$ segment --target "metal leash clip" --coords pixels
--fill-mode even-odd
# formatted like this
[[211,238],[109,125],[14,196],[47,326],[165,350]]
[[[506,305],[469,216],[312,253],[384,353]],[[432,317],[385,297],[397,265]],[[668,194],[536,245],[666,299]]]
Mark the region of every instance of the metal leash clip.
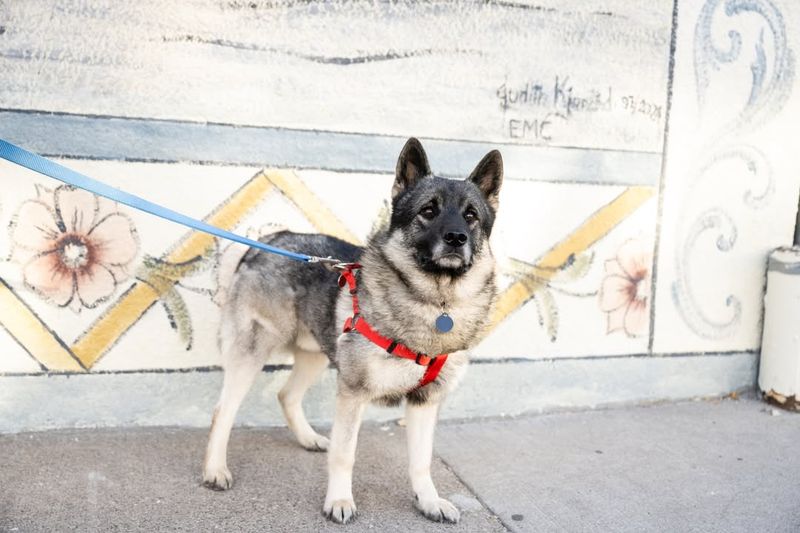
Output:
[[347,263],[335,258],[330,257],[330,256],[322,258],[324,257],[311,256],[308,261],[308,263],[316,263],[320,264],[330,271],[334,272],[338,272],[346,270],[351,267],[352,267],[352,263]]

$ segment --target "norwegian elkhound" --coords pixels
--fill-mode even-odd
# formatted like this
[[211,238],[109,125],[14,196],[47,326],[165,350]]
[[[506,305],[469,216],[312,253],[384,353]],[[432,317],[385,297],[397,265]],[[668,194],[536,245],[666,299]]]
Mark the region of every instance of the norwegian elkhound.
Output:
[[[302,253],[361,264],[356,272],[357,290],[340,289],[336,274],[318,265],[303,264],[253,249],[241,253],[228,268],[232,277],[223,306],[219,338],[225,374],[221,396],[213,415],[203,474],[204,485],[221,491],[232,487],[232,477],[226,465],[227,444],[236,413],[258,372],[273,353],[289,350],[295,354],[292,372],[278,395],[287,423],[301,445],[309,450],[328,450],[329,479],[323,513],[335,522],[348,523],[356,514],[351,485],[356,445],[363,409],[369,401],[393,406],[405,399],[409,470],[416,506],[429,520],[458,522],[459,512],[453,504],[439,496],[430,475],[434,429],[440,403],[464,376],[468,360],[464,350],[476,344],[483,335],[495,293],[495,261],[488,241],[498,208],[498,197],[503,177],[503,164],[499,151],[489,152],[465,181],[433,177],[423,146],[411,137],[402,150],[397,163],[389,222],[371,236],[364,249],[326,235],[277,232],[261,236],[261,242]],[[316,432],[306,420],[301,404],[304,394],[331,361],[339,372],[334,422],[330,440]],[[344,322],[355,314],[351,292],[357,295],[360,312],[358,317],[392,345],[385,350],[358,330],[341,333]],[[423,354],[450,354],[434,381],[420,387],[429,358]],[[413,360],[392,353],[396,344],[424,357]]]

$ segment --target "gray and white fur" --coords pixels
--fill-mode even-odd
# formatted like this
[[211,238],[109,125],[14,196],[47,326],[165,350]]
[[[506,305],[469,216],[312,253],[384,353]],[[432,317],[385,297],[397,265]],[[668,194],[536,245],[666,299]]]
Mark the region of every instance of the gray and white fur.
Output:
[[[328,450],[329,481],[322,513],[335,522],[346,523],[353,519],[357,510],[352,496],[352,474],[358,433],[364,408],[370,402],[393,406],[405,400],[410,479],[417,508],[431,520],[458,522],[459,510],[438,495],[430,474],[434,429],[440,403],[462,378],[469,363],[465,350],[481,340],[495,295],[495,262],[488,241],[494,222],[503,175],[501,154],[495,150],[486,155],[466,181],[433,177],[422,145],[412,137],[399,156],[392,194],[392,213],[388,225],[375,233],[363,249],[329,236],[278,231],[261,237],[262,242],[289,250],[362,264],[357,276],[361,316],[381,334],[424,354],[451,354],[435,382],[416,388],[426,368],[390,354],[355,332],[340,333],[345,319],[353,313],[349,291],[339,289],[336,274],[318,265],[304,264],[252,249],[242,254],[223,302],[219,341],[225,374],[223,388],[213,418],[203,470],[204,485],[220,491],[232,487],[232,476],[226,465],[227,444],[237,410],[260,370],[275,352],[293,351],[294,364],[290,377],[278,395],[288,425],[301,445],[310,450]],[[338,370],[336,406],[330,441],[315,431],[306,420],[301,404],[304,394],[331,362]],[[454,328],[445,334],[436,330],[435,321],[444,311],[454,320]]]

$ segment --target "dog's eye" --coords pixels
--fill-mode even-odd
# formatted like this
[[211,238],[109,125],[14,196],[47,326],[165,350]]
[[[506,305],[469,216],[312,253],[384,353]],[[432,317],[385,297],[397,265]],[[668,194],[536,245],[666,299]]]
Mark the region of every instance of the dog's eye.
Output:
[[431,206],[426,206],[421,210],[419,214],[424,218],[428,220],[434,219],[437,214],[435,207]]
[[471,223],[477,220],[477,214],[474,210],[470,209],[465,212],[464,217],[464,218],[467,223]]

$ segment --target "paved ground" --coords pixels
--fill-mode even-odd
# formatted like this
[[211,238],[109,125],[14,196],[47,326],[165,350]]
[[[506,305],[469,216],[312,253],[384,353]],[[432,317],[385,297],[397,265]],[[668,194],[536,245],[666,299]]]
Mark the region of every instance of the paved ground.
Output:
[[233,435],[230,454],[236,485],[229,493],[214,493],[199,486],[199,467],[206,437],[204,431],[169,428],[61,431],[0,436],[0,531],[321,531],[561,531],[781,531],[800,532],[800,416],[782,411],[776,416],[768,406],[752,399],[696,402],[526,417],[517,419],[443,424],[439,427],[434,475],[441,494],[452,499],[462,510],[462,522],[455,526],[430,523],[413,511],[405,474],[404,429],[396,424],[364,427],[355,476],[355,494],[360,513],[357,522],[344,527],[327,524],[318,512],[324,494],[324,454],[307,453],[296,446],[285,429],[237,429]]

